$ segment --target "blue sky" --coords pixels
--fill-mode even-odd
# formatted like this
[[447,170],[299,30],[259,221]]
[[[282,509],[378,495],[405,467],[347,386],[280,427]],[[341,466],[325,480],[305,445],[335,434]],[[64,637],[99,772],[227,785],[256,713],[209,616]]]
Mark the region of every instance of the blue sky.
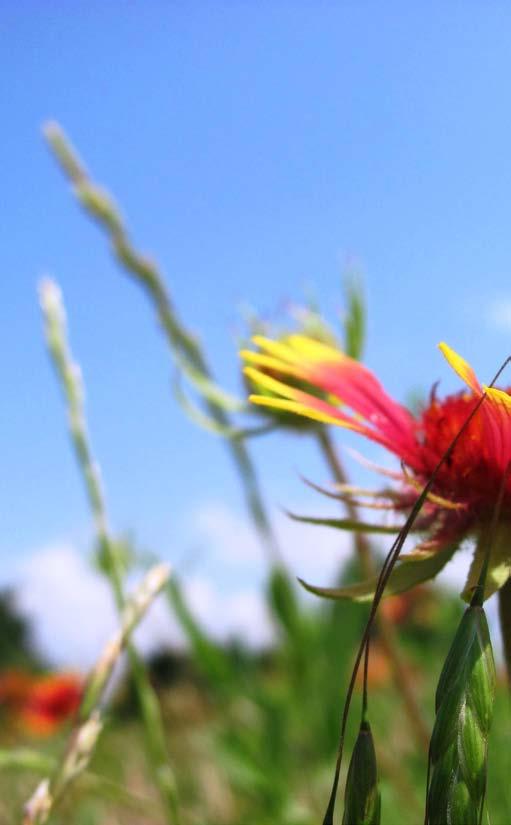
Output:
[[[91,434],[104,475],[114,527],[133,530],[142,544],[174,560],[197,544],[196,513],[220,502],[237,517],[243,511],[239,485],[221,443],[194,428],[172,401],[169,354],[142,293],[117,268],[101,235],[80,212],[43,143],[39,128],[48,117],[59,120],[75,142],[94,176],[116,194],[138,245],[159,260],[183,319],[200,334],[220,378],[232,391],[240,390],[235,346],[240,304],[247,302],[266,314],[313,289],[331,320],[342,308],[340,276],[350,260],[364,272],[369,311],[367,362],[399,398],[440,378],[446,390],[456,386],[434,345],[448,339],[488,378],[511,349],[511,132],[509,31],[511,11],[505,3],[238,3],[31,2],[3,4],[0,84],[3,107],[1,352],[4,393],[0,416],[0,436],[3,464],[1,558],[5,571],[40,547],[64,540],[86,548],[90,533],[89,517],[66,434],[62,404],[44,349],[35,285],[44,273],[60,282],[67,304],[73,349],[85,373]],[[296,476],[297,469],[322,480],[326,475],[311,443],[276,437],[253,444],[272,504],[308,500]]]

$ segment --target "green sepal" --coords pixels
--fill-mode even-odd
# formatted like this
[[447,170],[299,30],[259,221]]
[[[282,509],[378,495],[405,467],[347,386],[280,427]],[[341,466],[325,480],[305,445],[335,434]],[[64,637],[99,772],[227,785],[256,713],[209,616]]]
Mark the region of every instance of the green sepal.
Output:
[[[420,551],[406,555],[398,562],[393,570],[386,586],[384,596],[389,596],[404,592],[421,583],[434,577],[449,562],[458,545],[451,545],[440,551],[432,552]],[[367,580],[351,585],[333,588],[314,586],[300,579],[299,580],[303,587],[310,592],[321,597],[336,600],[347,599],[358,602],[367,602],[372,601],[379,577],[373,577]]]
[[390,526],[366,523],[351,519],[346,519],[304,516],[287,511],[285,512],[292,520],[303,523],[320,526],[324,526],[352,532],[360,532],[374,534],[397,534],[402,530],[402,525],[396,525]]

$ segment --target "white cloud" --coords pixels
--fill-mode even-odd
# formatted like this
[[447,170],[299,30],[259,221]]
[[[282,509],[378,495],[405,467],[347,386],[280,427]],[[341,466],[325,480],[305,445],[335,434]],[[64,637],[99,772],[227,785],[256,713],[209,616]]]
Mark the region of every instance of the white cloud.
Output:
[[[69,544],[59,544],[45,547],[34,553],[20,565],[15,575],[16,596],[18,607],[30,620],[36,646],[44,655],[57,665],[84,670],[89,668],[97,659],[103,647],[119,625],[110,587],[101,574],[92,567],[91,562]],[[182,645],[182,638],[175,623],[171,622],[169,614],[161,597],[149,610],[137,633],[137,641],[142,651],[146,652],[170,640]]]
[[[85,669],[91,666],[118,623],[109,585],[84,554],[68,543],[60,542],[35,551],[15,568],[12,576],[16,588],[18,605],[30,620],[38,649],[57,665]],[[206,551],[195,564],[195,569],[181,571],[185,598],[197,618],[214,638],[221,640],[236,636],[252,646],[265,645],[272,639],[272,623],[266,607],[263,586],[268,567],[259,539],[247,517],[234,512],[221,503],[207,502],[193,513],[191,531]],[[352,541],[349,534],[294,522],[282,512],[277,512],[273,521],[283,557],[292,574],[318,584],[331,582],[351,553]],[[137,646],[145,653],[166,645],[184,646],[183,635],[163,596],[151,607],[136,633]]]
[[42,653],[71,667],[88,666],[93,662],[115,627],[115,614],[108,586],[91,568],[72,546],[63,544],[46,547],[34,553],[20,565],[15,577],[17,600],[20,609],[30,619],[36,643]]
[[[15,569],[13,575],[19,609],[30,619],[37,647],[57,665],[85,669],[91,666],[118,623],[109,585],[86,557],[69,543],[59,543],[36,550]],[[268,644],[272,637],[272,624],[265,605],[263,584],[267,568],[259,541],[248,519],[231,511],[222,504],[208,503],[195,512],[193,519],[198,535],[208,551],[202,568],[182,575],[185,598],[197,618],[214,638],[221,640],[236,636],[252,646]],[[349,555],[350,537],[332,530],[321,529],[295,523],[282,513],[277,513],[275,526],[284,557],[292,574],[320,583],[329,582]],[[166,645],[183,647],[183,635],[164,598],[160,597],[150,610],[136,633],[137,644],[144,653]]]
[[261,590],[253,588],[242,588],[227,596],[223,594],[221,589],[204,578],[196,577],[190,580],[184,591],[189,605],[196,617],[215,639],[221,640],[236,636],[252,647],[264,645],[270,642],[273,636],[272,627]]
[[[110,587],[99,572],[92,567],[90,561],[69,544],[58,544],[37,550],[14,571],[14,583],[18,608],[29,619],[37,648],[57,666],[85,670],[91,667],[118,624]],[[272,636],[271,626],[262,595],[257,588],[240,588],[226,596],[217,583],[210,582],[204,576],[192,575],[183,584],[185,598],[194,614],[212,636],[220,640],[235,636],[241,637],[250,645],[255,646],[268,643]],[[136,645],[145,654],[164,646],[184,647],[184,636],[163,595],[151,607],[135,634]]]
[[[327,580],[336,574],[352,553],[352,536],[330,528],[322,528],[293,521],[284,512],[277,512],[273,520],[273,525],[283,558],[292,574],[310,580]],[[222,503],[208,503],[197,510],[192,517],[200,538],[212,562],[239,568],[246,568],[256,572],[262,578],[266,569],[266,558],[259,538],[247,517],[235,513]],[[324,504],[308,509],[316,515],[325,515]],[[331,506],[325,514],[332,515]]]
[[[14,578],[19,607],[31,620],[36,642],[41,651],[57,665],[85,669],[92,665],[118,623],[109,586],[86,557],[69,544],[61,543],[37,550],[17,567]],[[195,616],[214,638],[221,640],[236,636],[251,646],[265,645],[273,638],[272,623],[265,604],[263,583],[267,569],[258,540],[248,519],[231,511],[225,505],[207,503],[193,515],[197,531],[207,550],[200,568],[181,574],[185,597]],[[331,584],[352,552],[352,539],[349,533],[292,522],[284,513],[277,513],[275,527],[285,560],[292,574],[318,584]],[[164,597],[160,597],[151,608],[136,633],[136,643],[144,653],[169,645],[180,648],[184,645],[183,635]],[[460,592],[470,563],[470,548],[456,554],[439,578],[441,583]],[[493,598],[489,605],[492,627],[496,627],[496,606]]]
[[213,552],[216,558],[229,564],[245,566],[254,564],[259,565],[262,559],[262,553],[259,541],[246,518],[236,515],[225,504],[214,502],[208,502],[197,509],[193,514],[191,520],[199,539],[204,545],[208,553]]

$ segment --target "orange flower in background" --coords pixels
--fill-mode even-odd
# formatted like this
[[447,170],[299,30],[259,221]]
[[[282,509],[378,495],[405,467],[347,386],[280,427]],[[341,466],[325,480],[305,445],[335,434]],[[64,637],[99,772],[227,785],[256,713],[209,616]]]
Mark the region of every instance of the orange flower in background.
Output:
[[29,734],[37,736],[50,736],[76,714],[83,694],[83,682],[77,675],[67,673],[36,676],[20,671],[9,671],[0,675],[0,709],[6,710],[16,723]]
[[[378,642],[372,642],[371,649],[368,665],[368,686],[373,689],[385,687],[391,680],[392,674],[391,667],[388,656],[381,647]],[[363,690],[363,668],[360,668],[357,674],[356,685],[359,690]]]
[[416,604],[416,593],[413,597],[408,592],[390,597],[384,601],[380,608],[382,614],[394,624],[402,624],[410,618],[414,611]]
[[[437,552],[456,547],[468,535],[478,534],[490,522],[505,470],[511,458],[511,394],[503,390],[481,386],[471,366],[444,343],[439,346],[448,362],[466,384],[466,390],[439,400],[434,387],[428,404],[417,416],[391,398],[370,370],[335,348],[300,335],[292,335],[283,343],[260,337],[253,338],[259,352],[245,350],[240,354],[248,364],[244,371],[258,392],[249,398],[253,403],[284,410],[351,430],[383,446],[398,457],[402,465],[402,472],[391,474],[402,484],[387,508],[399,511],[411,506],[419,489],[426,483],[443,454],[485,391],[487,397],[461,437],[448,461],[442,466],[424,509],[419,529],[427,529],[427,540],[417,547],[418,552]],[[511,522],[511,477],[507,477],[501,519],[508,532]],[[509,564],[489,579],[487,592],[502,586],[511,572]]]

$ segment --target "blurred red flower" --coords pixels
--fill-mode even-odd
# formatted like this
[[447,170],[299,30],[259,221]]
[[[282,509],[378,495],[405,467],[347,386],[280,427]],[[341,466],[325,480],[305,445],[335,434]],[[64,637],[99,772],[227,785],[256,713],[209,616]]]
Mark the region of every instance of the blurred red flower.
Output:
[[[377,641],[371,644],[370,656],[368,666],[368,687],[375,689],[385,687],[391,680],[392,672],[388,656]],[[361,667],[357,674],[356,685],[359,690],[363,690],[363,668]]]
[[7,712],[16,723],[29,734],[42,737],[52,735],[75,714],[78,709],[83,694],[83,683],[79,676],[69,673],[35,675],[22,671],[11,670],[0,674],[0,708]]

